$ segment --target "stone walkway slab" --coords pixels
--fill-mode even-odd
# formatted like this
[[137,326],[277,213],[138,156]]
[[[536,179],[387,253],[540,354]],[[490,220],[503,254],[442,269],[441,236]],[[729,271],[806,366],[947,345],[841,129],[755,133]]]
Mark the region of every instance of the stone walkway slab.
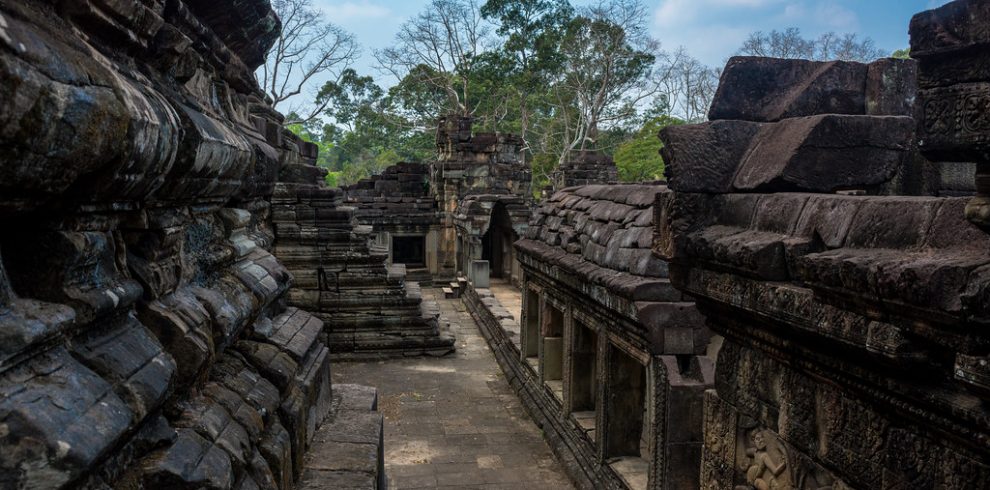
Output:
[[569,489],[573,487],[543,440],[541,431],[527,415],[505,379],[477,326],[459,299],[444,299],[440,289],[424,289],[423,294],[436,300],[441,310],[441,321],[450,323],[457,339],[457,350],[455,354],[440,358],[431,357],[373,362],[337,363],[333,369],[334,382],[363,384],[377,387],[379,391],[379,407],[384,416],[386,473],[390,490],[448,488],[481,489]]

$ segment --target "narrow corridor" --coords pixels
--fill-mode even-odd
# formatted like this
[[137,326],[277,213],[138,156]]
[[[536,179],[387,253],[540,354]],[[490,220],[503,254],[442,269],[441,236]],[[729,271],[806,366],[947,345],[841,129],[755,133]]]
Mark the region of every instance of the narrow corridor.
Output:
[[441,307],[442,322],[449,322],[457,340],[457,353],[440,359],[431,357],[359,363],[338,363],[333,366],[333,383],[355,383],[377,386],[380,394],[379,406],[385,417],[385,458],[386,472],[391,490],[440,488],[495,489],[568,489],[572,487],[544,440],[540,431],[526,413],[505,379],[476,324],[459,299],[444,299],[439,289],[424,289],[424,295],[434,298]]

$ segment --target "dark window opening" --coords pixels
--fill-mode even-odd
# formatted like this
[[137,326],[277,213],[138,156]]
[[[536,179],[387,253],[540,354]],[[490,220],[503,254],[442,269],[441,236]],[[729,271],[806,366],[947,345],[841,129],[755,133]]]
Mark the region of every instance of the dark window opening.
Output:
[[572,356],[571,385],[572,389],[571,404],[571,411],[594,411],[596,406],[597,382],[596,376],[597,366],[597,334],[592,330],[579,322],[574,322],[574,338]]
[[623,457],[648,458],[643,446],[644,433],[646,390],[646,368],[635,359],[614,346],[610,346],[610,361],[608,377],[607,422],[607,436],[606,457]]
[[513,244],[518,238],[512,227],[511,219],[504,204],[498,202],[492,211],[488,230],[482,238],[482,260],[489,260],[491,277],[509,279],[512,273],[512,267],[514,260]]
[[535,291],[528,289],[526,291],[526,316],[524,338],[524,347],[523,358],[538,357],[540,330],[540,319],[539,294]]
[[393,263],[424,267],[426,262],[425,257],[425,236],[392,236],[392,259]]

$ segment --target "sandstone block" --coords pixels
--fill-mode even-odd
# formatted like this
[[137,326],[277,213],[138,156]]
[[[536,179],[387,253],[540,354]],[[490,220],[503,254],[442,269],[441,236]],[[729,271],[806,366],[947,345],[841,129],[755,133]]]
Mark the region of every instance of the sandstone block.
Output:
[[155,452],[142,462],[143,472],[142,483],[148,488],[202,489],[217,490],[226,490],[232,488],[234,476],[229,456],[222,450],[190,429],[181,429],[175,442],[167,448]]
[[840,61],[828,62],[818,62],[795,59],[782,59],[755,57],[734,57],[729,59],[723,71],[709,114],[709,120],[733,119],[764,122],[775,122],[786,118],[807,116],[826,113],[841,114],[864,114],[866,105],[864,89],[868,69],[866,64]]
[[89,470],[123,435],[133,422],[133,414],[128,407],[114,392],[111,385],[76,360],[62,347],[22,363],[0,376],[0,422],[6,434],[0,443],[0,472],[9,483],[55,488],[65,485]]
[[733,177],[738,166],[754,138],[760,130],[762,124],[742,121],[714,121],[696,125],[668,126],[660,131],[660,137],[664,144],[661,153],[666,165],[665,173],[671,190],[681,192],[725,193],[731,191]]
[[132,317],[126,317],[120,324],[103,331],[90,332],[73,345],[73,352],[81,362],[112,384],[116,393],[125,401],[138,419],[143,419],[163,403],[176,370],[175,362],[149,330]]
[[963,83],[950,86],[920,90],[921,115],[922,120],[918,127],[919,146],[928,158],[955,161],[990,161],[990,82],[985,81],[977,83]]
[[733,178],[733,187],[742,191],[809,192],[831,192],[842,189],[877,186],[890,180],[909,156],[913,140],[914,120],[907,117],[883,117],[823,115],[788,120],[761,128]]
[[920,66],[919,81],[921,88],[929,88],[981,81],[990,80],[990,58],[984,54],[990,45],[990,32],[986,27],[986,19],[990,17],[990,5],[979,1],[955,1],[938,8],[919,13],[913,17],[910,24],[911,56],[919,60]]
[[868,65],[865,93],[866,105],[865,115],[878,116],[889,115],[904,116],[914,116],[918,89],[917,83],[918,69],[916,60],[906,59],[884,58],[873,62]]

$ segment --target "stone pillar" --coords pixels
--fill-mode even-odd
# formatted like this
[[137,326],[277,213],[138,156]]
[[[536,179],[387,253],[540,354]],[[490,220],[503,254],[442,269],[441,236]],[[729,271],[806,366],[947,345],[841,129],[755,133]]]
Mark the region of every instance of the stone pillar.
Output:
[[919,146],[927,158],[935,160],[975,162],[975,182],[976,194],[965,207],[966,219],[985,229],[990,229],[990,30],[985,29],[990,22],[990,3],[974,1],[956,1],[939,8],[918,14],[911,20],[911,55],[919,61],[919,114],[918,119]]
[[471,263],[469,276],[475,288],[488,288],[490,285],[490,268],[488,260],[473,260]]

